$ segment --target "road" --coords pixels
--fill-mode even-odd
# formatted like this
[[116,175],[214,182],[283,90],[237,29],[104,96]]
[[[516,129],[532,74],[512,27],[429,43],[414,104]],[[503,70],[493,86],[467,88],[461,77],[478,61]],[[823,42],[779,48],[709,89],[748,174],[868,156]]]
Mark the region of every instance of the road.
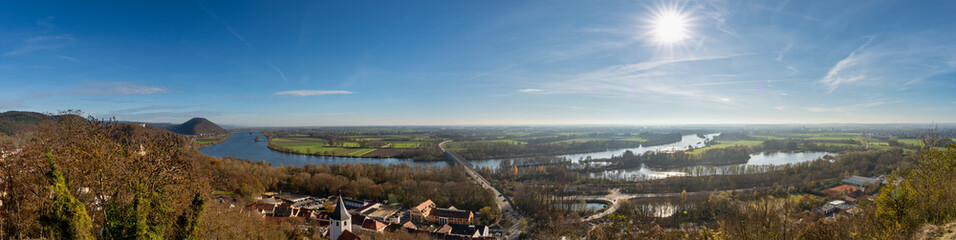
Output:
[[506,239],[516,239],[521,233],[520,220],[525,218],[513,209],[514,208],[509,199],[496,188],[491,185],[490,182],[485,179],[472,169],[470,162],[452,151],[444,149],[444,145],[452,140],[448,140],[438,144],[438,146],[447,158],[462,166],[469,177],[485,189],[491,190],[494,194],[497,205],[501,212],[501,216],[505,217],[508,221],[512,223],[511,227],[504,229],[505,233],[503,237]]

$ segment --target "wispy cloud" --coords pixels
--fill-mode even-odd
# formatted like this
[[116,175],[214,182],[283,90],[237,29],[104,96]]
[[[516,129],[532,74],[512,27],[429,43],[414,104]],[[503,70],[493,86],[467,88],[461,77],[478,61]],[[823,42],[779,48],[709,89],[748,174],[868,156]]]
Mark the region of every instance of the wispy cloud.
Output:
[[155,111],[162,110],[170,110],[183,109],[192,107],[193,106],[177,105],[153,105],[149,106],[121,109],[115,110],[110,112],[109,114],[114,115],[131,114],[138,113]]
[[285,81],[288,81],[286,77],[286,76],[282,70],[273,64],[271,63],[267,63],[267,65],[279,74],[281,78]]
[[67,91],[68,94],[83,96],[116,95],[149,95],[165,93],[168,91],[165,87],[140,85],[140,84],[132,82],[109,82],[105,83],[100,83],[81,86]]
[[56,35],[33,37],[24,40],[22,45],[15,49],[8,51],[3,54],[5,56],[13,56],[44,50],[50,50],[62,48],[76,42],[76,38],[68,34]]
[[778,55],[776,59],[778,61],[782,61],[784,57],[784,55],[792,49],[793,45],[793,43],[791,42],[781,50],[777,52]]
[[284,95],[300,97],[309,96],[337,95],[338,94],[354,94],[350,91],[340,90],[291,90],[289,91],[284,91],[276,92],[275,95]]
[[831,93],[837,89],[841,85],[856,82],[864,79],[865,77],[863,73],[858,71],[848,71],[847,69],[851,68],[859,64],[862,59],[860,52],[869,45],[873,38],[871,37],[868,41],[852,52],[845,58],[836,63],[828,72],[827,75],[819,81],[829,87],[827,93]]
[[59,58],[75,62],[79,62],[81,61],[73,57],[62,55],[55,55]]
[[[680,69],[687,65],[676,66],[672,69],[658,69],[663,66],[703,61],[727,59],[743,55],[723,55],[719,56],[712,56],[677,58],[647,61],[631,64],[616,65],[575,75],[563,81],[546,82],[542,88],[528,88],[532,89],[548,89],[547,93],[558,94],[585,94],[591,96],[599,96],[612,98],[671,99],[675,101],[690,100],[724,104],[735,104],[734,98],[708,90],[717,85],[745,84],[753,81],[715,81],[719,79],[735,78],[735,76],[723,74],[707,74],[708,81],[693,81],[688,79],[685,71]],[[689,76],[693,78],[698,78],[701,76]]]
[[537,89],[529,88],[527,89],[519,89],[518,91],[522,93],[534,93],[543,92],[543,90],[541,89]]
[[56,19],[55,18],[54,16],[50,16],[37,20],[36,25],[37,23],[37,26],[50,29],[56,28],[56,25],[52,22]]
[[254,48],[252,46],[247,40],[231,27],[231,25],[217,15],[212,12],[205,7],[202,3],[197,0],[196,2],[205,13],[211,17],[219,21],[236,39],[240,41],[244,44],[251,49],[252,48]]

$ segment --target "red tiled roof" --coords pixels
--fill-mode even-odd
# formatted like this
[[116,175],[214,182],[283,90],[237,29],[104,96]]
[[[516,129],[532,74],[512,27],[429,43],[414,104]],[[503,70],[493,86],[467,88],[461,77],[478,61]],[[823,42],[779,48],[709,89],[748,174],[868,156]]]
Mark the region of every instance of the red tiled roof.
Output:
[[412,209],[419,211],[420,211],[426,208],[427,207],[431,207],[429,206],[434,205],[434,201],[433,203],[430,199],[421,203]]
[[349,230],[345,230],[339,237],[338,240],[361,240],[361,238],[350,231]]
[[381,222],[371,219],[366,219],[362,225],[363,228],[369,229],[377,231],[382,229],[386,227],[387,225]]
[[255,203],[248,206],[249,208],[258,211],[256,212],[261,212],[262,210],[273,211],[274,211],[275,207],[276,206],[272,204],[260,203]]
[[452,227],[450,225],[446,224],[440,228],[434,231],[437,233],[444,234],[448,234],[452,231]]
[[410,221],[403,224],[403,227],[410,229],[417,230],[417,226],[416,226],[411,222]]

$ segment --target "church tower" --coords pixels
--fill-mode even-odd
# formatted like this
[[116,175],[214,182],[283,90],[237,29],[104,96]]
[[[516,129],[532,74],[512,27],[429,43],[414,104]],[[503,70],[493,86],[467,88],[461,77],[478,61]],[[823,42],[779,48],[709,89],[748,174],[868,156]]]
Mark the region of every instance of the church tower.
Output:
[[351,216],[347,211],[343,200],[340,195],[335,208],[330,218],[329,235],[331,240],[336,240],[346,231],[352,232],[351,223]]

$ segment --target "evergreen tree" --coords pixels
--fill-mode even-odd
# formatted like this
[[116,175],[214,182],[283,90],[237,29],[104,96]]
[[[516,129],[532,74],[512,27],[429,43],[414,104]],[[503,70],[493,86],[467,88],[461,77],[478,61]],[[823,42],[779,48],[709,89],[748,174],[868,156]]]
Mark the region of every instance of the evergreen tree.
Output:
[[93,239],[91,234],[92,222],[86,210],[85,206],[74,197],[70,191],[64,178],[62,173],[58,168],[51,152],[47,152],[46,156],[51,169],[48,176],[51,181],[51,185],[48,188],[52,194],[53,200],[51,208],[39,218],[45,232],[53,239]]
[[113,200],[107,207],[107,217],[104,238],[109,239],[163,239],[165,231],[165,223],[163,222],[166,215],[166,206],[162,204],[163,196],[162,192],[145,193],[145,187],[140,185],[137,189],[133,197],[132,203],[122,207],[114,194]]
[[191,205],[186,209],[184,210],[183,214],[179,216],[176,223],[177,225],[177,231],[175,239],[193,240],[198,239],[198,230],[204,209],[205,209],[205,201],[200,193],[196,193]]

